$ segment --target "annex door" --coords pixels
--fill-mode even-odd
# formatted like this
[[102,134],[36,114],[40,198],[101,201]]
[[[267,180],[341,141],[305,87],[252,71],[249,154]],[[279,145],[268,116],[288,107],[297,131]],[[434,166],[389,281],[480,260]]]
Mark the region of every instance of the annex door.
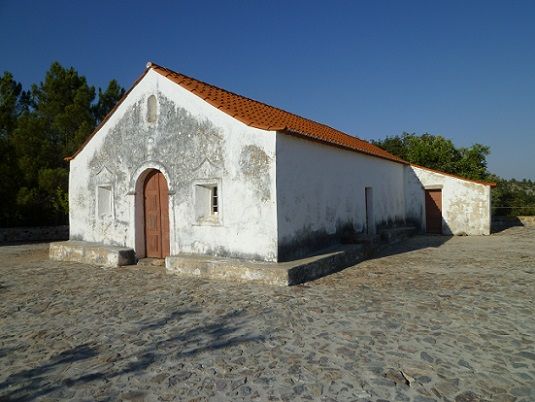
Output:
[[170,254],[169,230],[169,203],[168,188],[166,180],[163,174],[157,170],[149,172],[145,181],[143,190],[144,198],[144,208],[145,248],[147,257],[164,258]]
[[439,189],[434,189],[432,190],[425,190],[425,198],[426,220],[426,225],[427,233],[442,234],[442,191]]

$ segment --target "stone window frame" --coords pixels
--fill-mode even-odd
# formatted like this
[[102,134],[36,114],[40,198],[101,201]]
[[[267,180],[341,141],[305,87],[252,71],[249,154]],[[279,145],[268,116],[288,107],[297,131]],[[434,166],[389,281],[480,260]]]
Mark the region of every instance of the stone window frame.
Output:
[[[149,94],[145,103],[145,119],[148,124],[153,125],[158,121],[159,111],[159,106],[158,97],[157,95],[152,93],[153,94]],[[151,104],[154,108],[154,110],[151,110]]]
[[[99,221],[103,221],[111,219],[111,221],[115,221],[115,210],[114,195],[115,193],[113,183],[109,182],[104,182],[102,183],[97,183],[95,189],[95,201],[96,199],[95,207],[96,205],[95,211],[96,219]],[[100,198],[101,200],[100,194],[101,188],[104,189],[109,190],[109,212],[105,213],[100,212],[101,207],[100,204]]]
[[[222,196],[223,192],[222,185],[222,181],[219,177],[212,179],[203,179],[195,180],[192,185],[193,201],[192,209],[194,220],[193,226],[223,226],[223,207]],[[207,189],[217,188],[217,212],[214,213],[213,208],[213,190],[207,195],[201,196],[200,189],[199,187]],[[200,208],[208,212],[208,214],[200,215]],[[201,207],[201,203],[206,205],[202,206]]]

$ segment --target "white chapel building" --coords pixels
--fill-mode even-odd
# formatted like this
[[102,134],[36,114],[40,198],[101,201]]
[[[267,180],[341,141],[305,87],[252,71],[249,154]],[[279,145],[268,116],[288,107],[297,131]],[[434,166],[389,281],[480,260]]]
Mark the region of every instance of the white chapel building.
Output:
[[344,232],[373,233],[379,228],[407,224],[416,225],[421,232],[478,235],[490,234],[490,183],[473,181],[413,165],[363,140],[316,122],[214,86],[149,62],[145,71],[114,109],[70,160],[69,202],[70,206],[70,239],[132,248],[138,258],[149,257],[162,258],[175,255],[203,255],[276,262],[300,258],[339,241]]

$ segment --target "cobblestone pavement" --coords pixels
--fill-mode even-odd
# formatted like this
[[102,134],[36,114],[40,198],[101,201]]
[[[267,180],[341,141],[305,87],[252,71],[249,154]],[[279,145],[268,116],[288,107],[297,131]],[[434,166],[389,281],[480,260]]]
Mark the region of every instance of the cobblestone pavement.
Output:
[[207,400],[269,400],[514,401],[535,401],[535,228],[513,228],[488,237],[416,237],[384,251],[381,256],[312,283],[289,288],[189,279],[168,275],[159,267],[107,269],[82,264],[50,262],[46,258],[46,245],[0,246],[0,400]]

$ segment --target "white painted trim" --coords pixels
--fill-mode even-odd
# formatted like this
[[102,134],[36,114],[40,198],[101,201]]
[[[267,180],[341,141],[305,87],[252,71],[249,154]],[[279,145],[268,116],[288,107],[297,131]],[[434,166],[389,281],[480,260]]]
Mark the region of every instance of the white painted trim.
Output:
[[131,177],[129,183],[129,190],[127,194],[134,195],[136,192],[137,181],[138,181],[141,174],[150,169],[159,170],[165,177],[167,182],[169,195],[175,195],[175,189],[170,177],[169,169],[162,163],[154,160],[150,160],[142,163],[138,165]]

